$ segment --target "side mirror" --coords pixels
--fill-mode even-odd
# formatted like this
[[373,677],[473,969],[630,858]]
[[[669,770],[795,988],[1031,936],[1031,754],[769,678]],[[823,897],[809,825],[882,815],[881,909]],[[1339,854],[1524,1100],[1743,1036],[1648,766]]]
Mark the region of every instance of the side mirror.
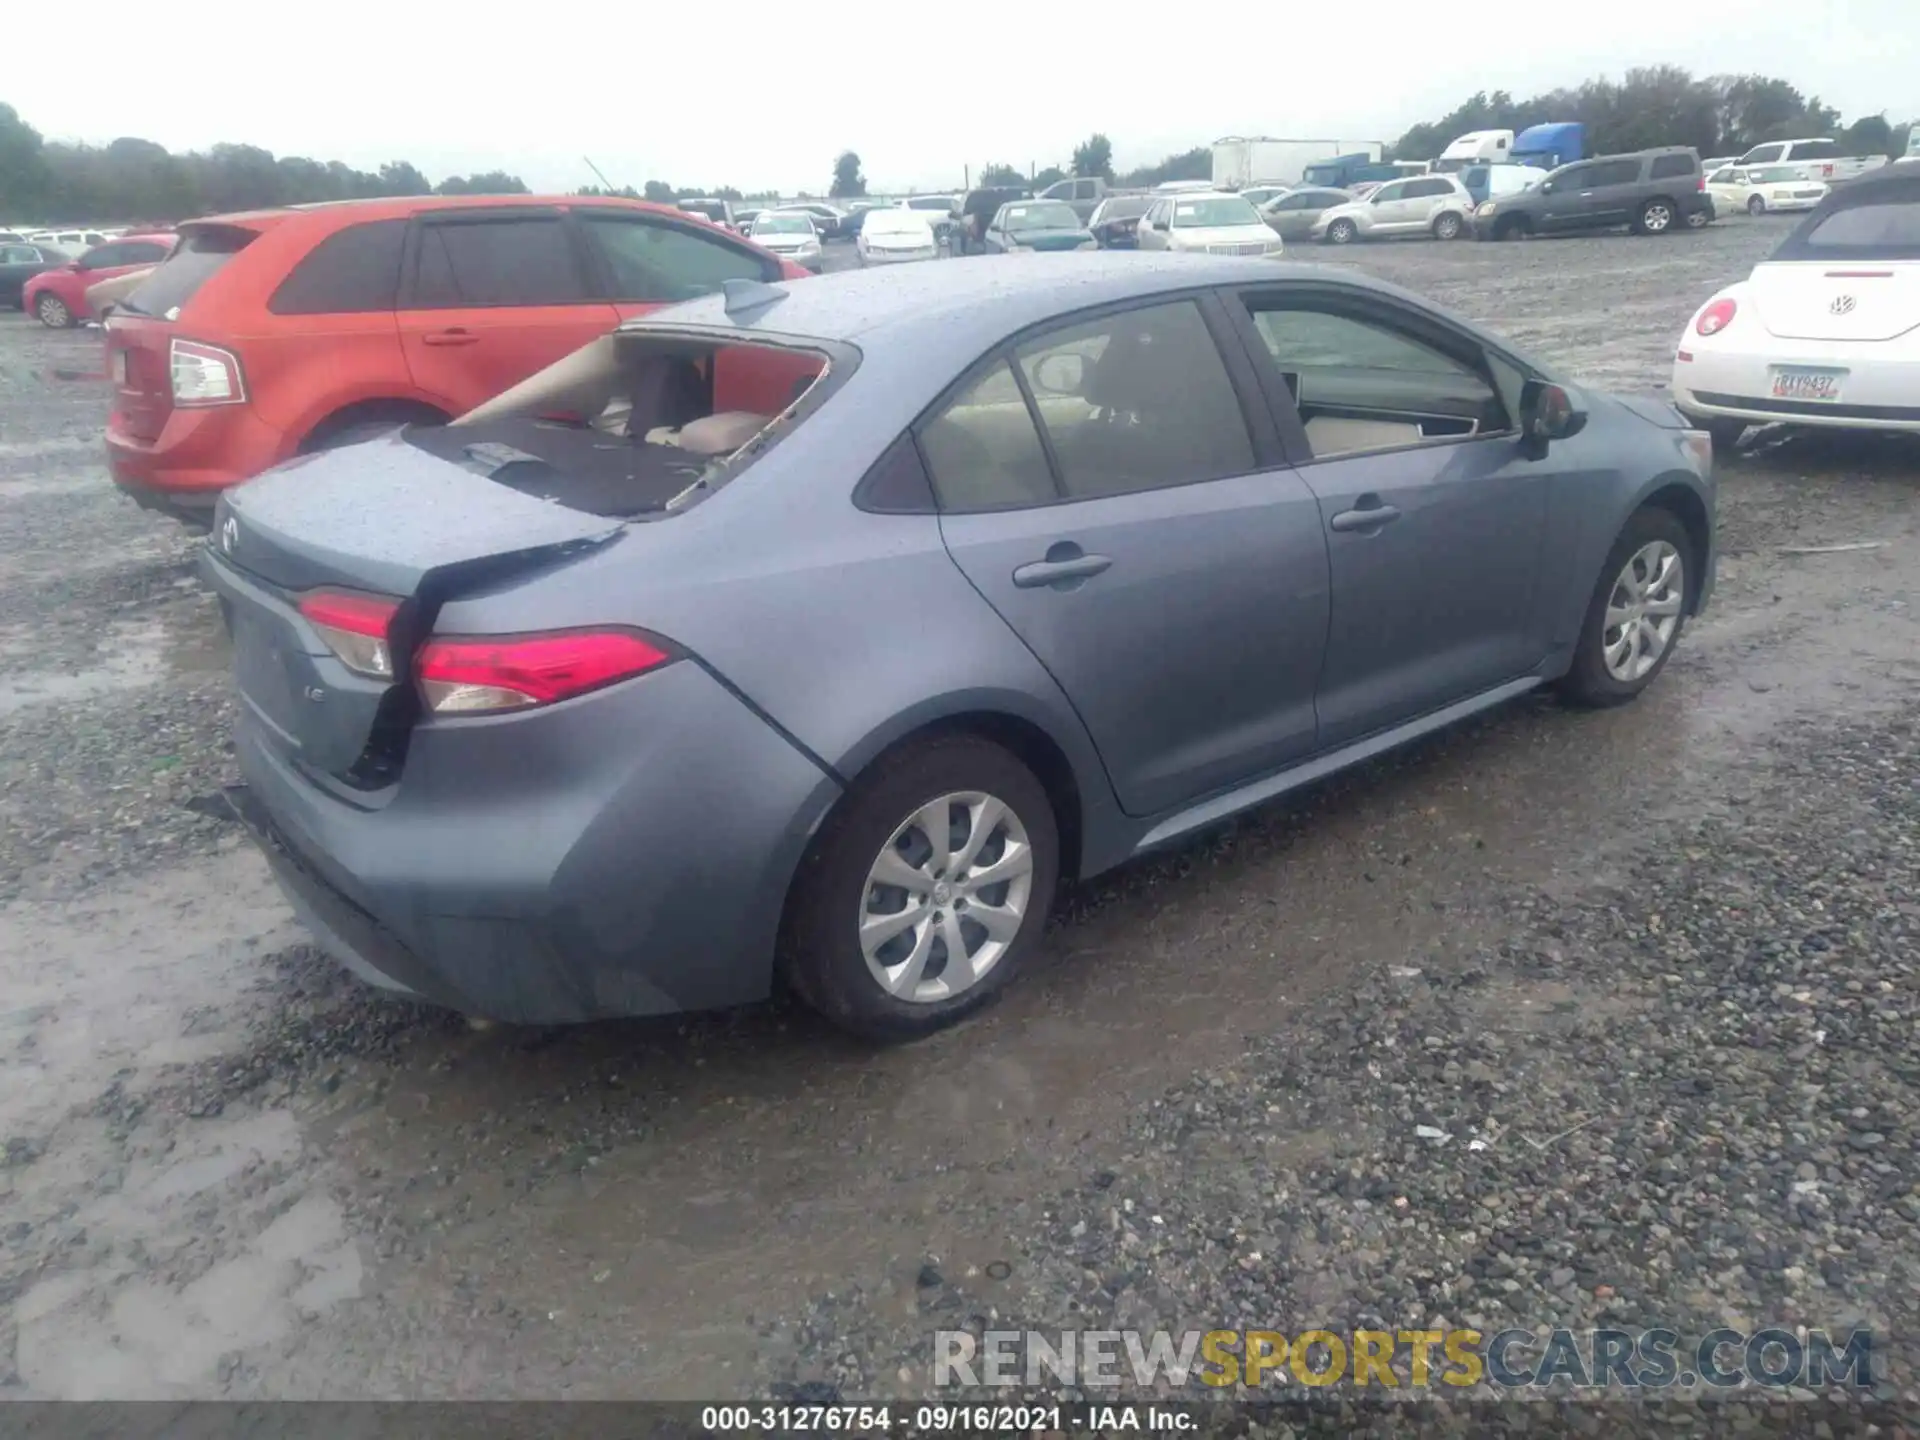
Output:
[[1080,354],[1069,352],[1059,352],[1047,356],[1034,368],[1033,379],[1036,387],[1046,394],[1062,396],[1077,396],[1081,393],[1085,379],[1085,360]]
[[1584,429],[1589,415],[1564,387],[1539,380],[1529,380],[1523,386],[1520,405],[1522,445],[1531,459],[1545,456],[1550,442],[1569,439]]

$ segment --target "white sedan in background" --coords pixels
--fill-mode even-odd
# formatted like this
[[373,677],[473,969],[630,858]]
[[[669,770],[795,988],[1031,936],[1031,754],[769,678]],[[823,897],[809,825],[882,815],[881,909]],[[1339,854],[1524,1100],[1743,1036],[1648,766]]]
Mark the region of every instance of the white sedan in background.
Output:
[[1720,448],[1730,448],[1750,425],[1768,424],[1920,432],[1920,167],[1901,165],[1881,168],[1838,185],[1745,280],[1723,289],[1694,314],[1678,344],[1672,375],[1673,403]]
[[764,249],[783,259],[790,259],[817,275],[823,267],[823,252],[820,238],[811,216],[805,211],[769,210],[760,212],[753,220],[748,230],[748,238]]
[[1803,165],[1750,167],[1722,166],[1707,175],[1706,187],[1717,212],[1723,214],[1740,210],[1756,216],[1772,211],[1805,211],[1813,209],[1827,194],[1829,186],[1820,180],[1809,178]]
[[925,212],[903,208],[868,210],[856,239],[856,253],[861,265],[895,263],[936,258],[937,250],[935,232]]
[[1267,225],[1253,205],[1240,195],[1222,192],[1197,192],[1162,195],[1155,200],[1140,222],[1135,234],[1139,249],[1241,255],[1280,255],[1284,247],[1281,238]]

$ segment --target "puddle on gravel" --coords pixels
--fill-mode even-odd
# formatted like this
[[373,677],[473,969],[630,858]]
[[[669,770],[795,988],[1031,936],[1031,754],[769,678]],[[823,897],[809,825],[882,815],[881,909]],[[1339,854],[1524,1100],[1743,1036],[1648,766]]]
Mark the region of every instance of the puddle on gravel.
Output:
[[155,620],[114,627],[113,633],[99,645],[97,662],[75,670],[38,670],[21,667],[20,662],[31,664],[31,654],[25,642],[14,641],[0,650],[0,718],[34,705],[75,701],[141,688],[159,681],[166,671],[166,628]]

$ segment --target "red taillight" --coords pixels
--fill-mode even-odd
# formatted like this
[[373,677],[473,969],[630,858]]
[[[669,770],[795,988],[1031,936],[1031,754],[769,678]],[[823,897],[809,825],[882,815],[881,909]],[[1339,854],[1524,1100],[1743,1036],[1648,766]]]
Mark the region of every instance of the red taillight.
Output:
[[181,407],[192,407],[242,403],[247,399],[239,359],[227,350],[195,341],[173,338],[169,348],[169,374],[174,405]]
[[424,703],[434,713],[469,714],[516,709],[553,703],[627,680],[667,663],[673,656],[644,637],[628,631],[597,631],[528,636],[435,638],[422,646],[415,664]]
[[1707,191],[1707,182],[1704,174],[1697,179],[1697,191],[1703,193]]
[[1737,310],[1736,302],[1730,299],[1721,299],[1714,302],[1702,311],[1695,324],[1696,333],[1704,337],[1710,337],[1724,330],[1731,322]]
[[400,603],[389,598],[348,592],[323,590],[307,593],[298,602],[299,611],[341,662],[357,674],[381,679],[393,679],[390,631]]

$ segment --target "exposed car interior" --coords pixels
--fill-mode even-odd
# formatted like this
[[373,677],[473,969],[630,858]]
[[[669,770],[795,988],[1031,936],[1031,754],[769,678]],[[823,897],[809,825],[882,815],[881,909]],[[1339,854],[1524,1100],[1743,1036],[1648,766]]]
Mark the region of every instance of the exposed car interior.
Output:
[[[445,427],[413,427],[406,434],[412,444],[512,489],[592,514],[621,519],[666,512],[740,467],[761,436],[787,418],[827,368],[825,358],[752,346],[721,346],[682,342],[600,346],[612,364],[577,363],[577,356],[526,382],[503,400]],[[766,395],[771,382],[786,386],[766,408],[742,408],[738,398],[744,391]],[[716,403],[716,390],[729,397],[732,403]]]

